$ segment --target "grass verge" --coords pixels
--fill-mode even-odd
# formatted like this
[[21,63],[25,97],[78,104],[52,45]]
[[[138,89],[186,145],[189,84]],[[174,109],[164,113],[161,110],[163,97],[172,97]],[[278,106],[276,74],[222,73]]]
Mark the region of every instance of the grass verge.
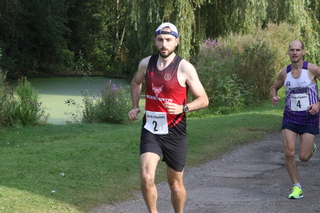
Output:
[[[31,127],[0,129],[0,168],[1,172],[0,179],[0,212],[88,212],[93,208],[105,203],[111,204],[120,200],[131,199],[131,191],[139,189],[139,144],[141,120],[127,125],[95,124],[50,125]],[[279,106],[273,107],[268,103],[261,107],[247,109],[238,113],[227,115],[212,115],[201,118],[188,118],[188,132],[189,150],[187,162],[187,166],[196,166],[202,163],[215,159],[239,145],[259,140],[268,133],[279,132],[283,107]],[[157,174],[157,182],[164,181],[165,164],[160,162]]]

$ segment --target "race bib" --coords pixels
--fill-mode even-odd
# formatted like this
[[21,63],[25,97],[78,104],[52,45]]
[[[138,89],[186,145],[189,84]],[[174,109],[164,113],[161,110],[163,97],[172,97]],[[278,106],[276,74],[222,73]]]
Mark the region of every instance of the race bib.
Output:
[[290,98],[291,100],[291,110],[294,111],[304,111],[308,110],[309,104],[309,98],[307,94],[305,93],[301,94],[291,94]]
[[158,112],[146,111],[146,123],[144,127],[146,129],[154,134],[168,134],[167,116],[165,112]]

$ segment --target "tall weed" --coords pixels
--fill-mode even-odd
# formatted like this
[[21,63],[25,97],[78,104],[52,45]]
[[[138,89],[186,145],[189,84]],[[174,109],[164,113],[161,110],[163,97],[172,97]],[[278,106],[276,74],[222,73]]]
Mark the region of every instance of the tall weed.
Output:
[[43,107],[41,102],[39,102],[39,96],[37,91],[31,86],[30,82],[27,81],[26,77],[22,77],[18,82],[18,84],[15,90],[16,96],[12,102],[10,112],[9,111],[10,123],[12,125],[34,125],[46,122],[49,115],[46,115]]
[[130,110],[131,106],[130,100],[127,94],[125,89],[121,87],[118,87],[110,80],[105,87],[101,92],[100,96],[91,96],[87,93],[84,94],[83,103],[84,103],[83,118],[83,122],[88,123],[103,123],[101,122],[110,123],[117,123],[121,124],[126,123],[128,119],[127,116],[127,112]]

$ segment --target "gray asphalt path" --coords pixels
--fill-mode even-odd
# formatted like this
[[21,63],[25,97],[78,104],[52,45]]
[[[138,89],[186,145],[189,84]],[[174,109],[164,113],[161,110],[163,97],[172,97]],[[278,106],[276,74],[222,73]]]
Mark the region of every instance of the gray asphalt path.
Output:
[[[282,144],[280,133],[267,135],[262,141],[255,142],[242,146],[236,148],[228,154],[223,155],[220,159],[209,162],[199,167],[187,168],[185,172],[185,184],[187,191],[187,197],[185,213],[294,213],[298,212],[307,213],[313,213],[320,212],[320,154],[319,150],[308,163],[301,163],[297,157],[296,159],[299,171],[300,181],[304,193],[304,197],[298,200],[286,199],[289,193],[292,185],[288,175],[285,169]],[[146,213],[148,212],[140,192],[134,192],[135,199],[113,205],[102,205],[91,212],[95,213]],[[158,202],[158,213],[174,213],[170,201],[170,190],[166,182],[157,185],[159,195]],[[319,136],[316,143],[320,148]],[[297,150],[299,146],[299,141],[297,141]]]

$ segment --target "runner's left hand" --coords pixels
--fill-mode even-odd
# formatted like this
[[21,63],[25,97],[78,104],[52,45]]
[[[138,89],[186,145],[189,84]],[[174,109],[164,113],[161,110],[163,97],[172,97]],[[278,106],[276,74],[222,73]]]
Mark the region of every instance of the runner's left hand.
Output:
[[177,115],[182,113],[183,111],[183,105],[179,105],[174,103],[173,103],[168,102],[164,103],[164,106],[167,110],[169,114],[172,114]]

